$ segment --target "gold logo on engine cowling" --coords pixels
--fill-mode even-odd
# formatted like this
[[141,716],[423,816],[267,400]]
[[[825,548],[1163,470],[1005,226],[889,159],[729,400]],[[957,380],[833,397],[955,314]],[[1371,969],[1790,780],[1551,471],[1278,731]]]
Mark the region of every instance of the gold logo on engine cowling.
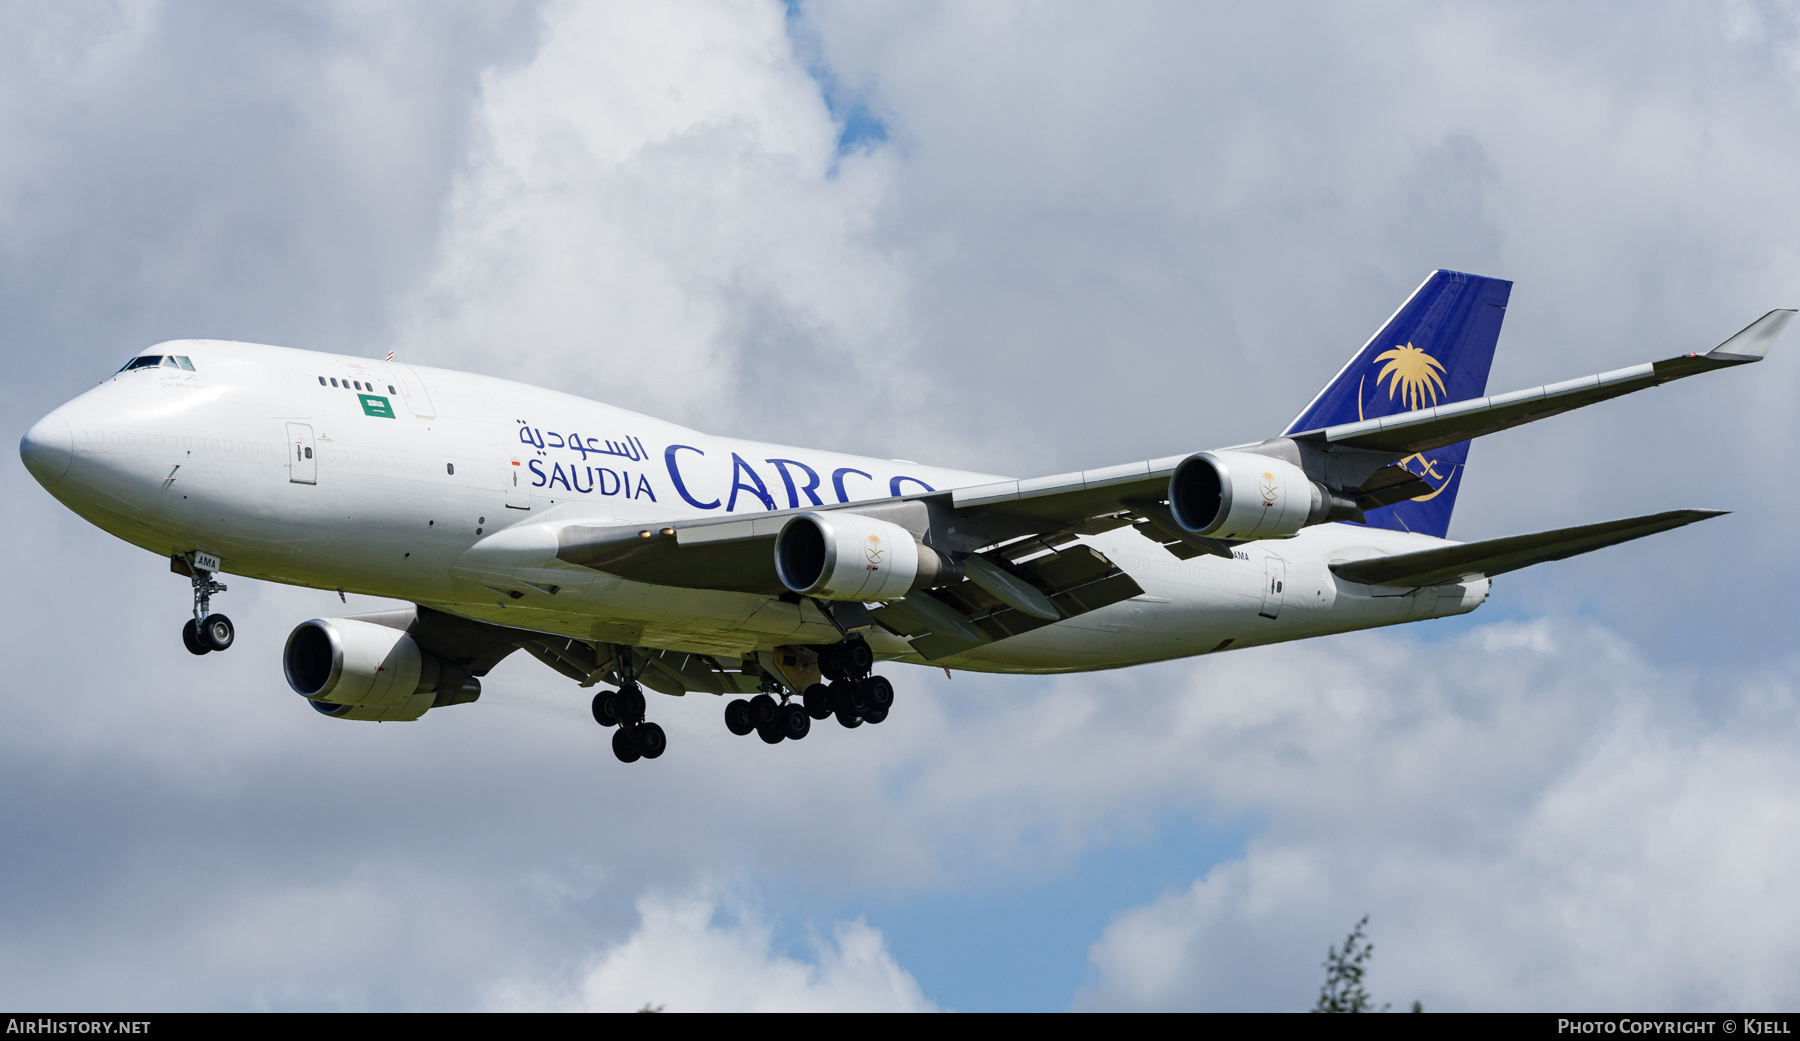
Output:
[[1264,508],[1274,507],[1274,501],[1279,490],[1273,474],[1269,472],[1262,472],[1261,477],[1260,490],[1264,500]]
[[868,570],[878,570],[881,564],[884,553],[880,536],[870,535],[865,538],[868,544],[865,548],[865,554],[868,559]]
[[1436,404],[1446,387],[1440,374],[1446,370],[1439,361],[1409,343],[1403,346],[1397,346],[1377,356],[1374,361],[1387,363],[1377,374],[1378,389],[1384,380],[1388,380],[1390,401],[1398,394],[1409,412]]

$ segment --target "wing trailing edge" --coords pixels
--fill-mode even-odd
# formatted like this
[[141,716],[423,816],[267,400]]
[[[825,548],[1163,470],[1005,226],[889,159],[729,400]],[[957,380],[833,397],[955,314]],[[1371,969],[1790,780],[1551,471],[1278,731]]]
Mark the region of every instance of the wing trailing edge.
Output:
[[1685,509],[1638,517],[1456,545],[1416,552],[1329,565],[1332,572],[1344,580],[1368,585],[1398,587],[1418,587],[1498,575],[1540,563],[1563,559],[1718,516],[1729,511],[1702,509]]

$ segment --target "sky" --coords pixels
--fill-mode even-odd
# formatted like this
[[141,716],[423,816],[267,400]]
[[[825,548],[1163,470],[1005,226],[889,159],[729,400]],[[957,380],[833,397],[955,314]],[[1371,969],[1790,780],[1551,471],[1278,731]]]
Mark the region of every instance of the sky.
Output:
[[[492,672],[479,702],[392,727],[322,719],[285,686],[278,651],[295,623],[382,603],[228,577],[237,646],[197,659],[179,645],[187,582],[62,508],[8,455],[0,502],[15,541],[0,693],[0,1005],[41,1009],[1307,1009],[1327,950],[1367,913],[1374,999],[1429,1009],[1760,1010],[1800,1004],[1800,655],[1794,646],[1800,343],[1782,343],[1765,364],[1669,386],[1482,440],[1474,446],[1450,536],[1473,540],[1698,505],[1734,511],[1708,523],[1504,577],[1473,616],[1097,674],[1006,678],[886,666],[900,696],[887,723],[774,747],[730,737],[704,694],[657,707],[671,750],[656,763],[618,764],[578,688],[522,654]],[[604,400],[717,432],[1030,476],[1240,443],[1276,434],[1433,268],[1467,270],[1516,282],[1488,388],[1501,392],[1712,347],[1771,308],[1800,306],[1800,7],[1773,3],[1520,4],[626,3],[68,3],[0,6],[0,419],[15,436],[147,345],[178,336],[231,338],[485,372]]]

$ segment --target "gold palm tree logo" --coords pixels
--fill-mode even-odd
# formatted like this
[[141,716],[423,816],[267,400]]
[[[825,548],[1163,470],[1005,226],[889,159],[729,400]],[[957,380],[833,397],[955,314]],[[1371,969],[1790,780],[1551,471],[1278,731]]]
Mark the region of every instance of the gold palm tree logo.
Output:
[[1443,365],[1422,350],[1409,344],[1398,346],[1377,356],[1375,361],[1388,363],[1377,374],[1378,388],[1382,381],[1391,378],[1389,389],[1390,400],[1399,394],[1408,411],[1415,410],[1436,404],[1446,387],[1439,373],[1445,372]]

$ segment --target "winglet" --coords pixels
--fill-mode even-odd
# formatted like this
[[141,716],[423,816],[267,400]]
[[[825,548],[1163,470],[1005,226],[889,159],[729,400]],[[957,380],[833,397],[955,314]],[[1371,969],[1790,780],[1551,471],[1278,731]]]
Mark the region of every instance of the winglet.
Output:
[[1766,314],[1708,353],[1706,357],[1722,361],[1743,360],[1759,360],[1765,357],[1796,312],[1792,309],[1777,309]]

